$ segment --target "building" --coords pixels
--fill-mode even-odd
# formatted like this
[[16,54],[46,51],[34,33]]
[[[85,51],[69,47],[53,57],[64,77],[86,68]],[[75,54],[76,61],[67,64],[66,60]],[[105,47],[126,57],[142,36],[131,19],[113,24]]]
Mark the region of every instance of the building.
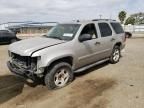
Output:
[[42,34],[48,32],[51,28],[57,24],[57,22],[33,22],[29,21],[31,22],[11,22],[0,24],[0,28],[1,30],[5,29],[9,29],[13,31],[18,34]]
[[8,22],[6,23],[1,23],[0,26],[0,30],[2,30],[6,29],[10,26],[14,26],[19,25],[26,23],[27,22]]

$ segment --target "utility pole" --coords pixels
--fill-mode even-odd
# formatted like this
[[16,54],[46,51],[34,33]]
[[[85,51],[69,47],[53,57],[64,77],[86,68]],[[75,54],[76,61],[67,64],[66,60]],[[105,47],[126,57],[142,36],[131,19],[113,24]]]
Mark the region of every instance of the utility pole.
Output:
[[102,19],[102,15],[101,14],[99,15],[100,19]]

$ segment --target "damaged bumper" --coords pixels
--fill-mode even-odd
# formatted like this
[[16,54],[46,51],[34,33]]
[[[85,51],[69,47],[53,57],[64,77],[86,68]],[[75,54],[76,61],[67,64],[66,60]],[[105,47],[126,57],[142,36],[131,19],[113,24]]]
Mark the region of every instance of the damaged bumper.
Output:
[[31,70],[22,69],[21,67],[21,69],[17,67],[9,61],[8,60],[7,65],[10,71],[14,74],[18,76],[26,79],[30,79],[34,81],[35,81],[36,77]]

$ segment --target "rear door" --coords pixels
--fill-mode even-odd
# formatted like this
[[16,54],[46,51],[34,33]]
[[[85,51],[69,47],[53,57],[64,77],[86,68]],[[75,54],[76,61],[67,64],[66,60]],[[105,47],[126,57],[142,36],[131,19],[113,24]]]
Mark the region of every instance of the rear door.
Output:
[[110,23],[115,33],[115,37],[116,36],[118,41],[122,43],[123,43],[122,48],[124,47],[126,39],[124,31],[120,23],[116,22],[112,22]]
[[100,50],[101,50],[100,54],[101,52],[100,59],[102,59],[106,58],[110,56],[113,48],[113,46],[115,42],[116,38],[113,33],[112,29],[109,23],[105,22],[98,22],[97,25],[99,30],[100,42]]

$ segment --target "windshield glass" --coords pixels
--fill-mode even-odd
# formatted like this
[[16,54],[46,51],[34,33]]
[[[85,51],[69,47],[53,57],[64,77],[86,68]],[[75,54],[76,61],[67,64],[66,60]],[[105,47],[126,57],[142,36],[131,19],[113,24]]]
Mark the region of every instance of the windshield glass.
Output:
[[46,36],[46,37],[51,38],[53,38],[63,40],[72,40],[77,32],[80,26],[80,24],[58,24],[58,25],[54,27],[50,30]]

